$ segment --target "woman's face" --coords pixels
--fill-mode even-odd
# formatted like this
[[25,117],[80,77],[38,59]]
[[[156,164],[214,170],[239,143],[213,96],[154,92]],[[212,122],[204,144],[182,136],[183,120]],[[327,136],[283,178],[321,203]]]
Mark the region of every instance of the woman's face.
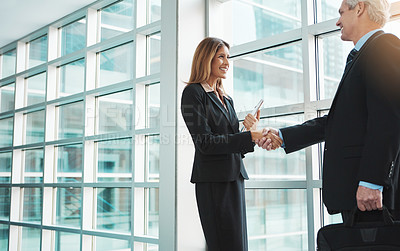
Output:
[[221,46],[218,50],[211,62],[211,70],[210,79],[211,81],[215,81],[219,78],[221,78],[225,79],[226,77],[227,72],[229,68],[229,60],[228,62],[229,55],[229,51],[227,47],[225,46]]

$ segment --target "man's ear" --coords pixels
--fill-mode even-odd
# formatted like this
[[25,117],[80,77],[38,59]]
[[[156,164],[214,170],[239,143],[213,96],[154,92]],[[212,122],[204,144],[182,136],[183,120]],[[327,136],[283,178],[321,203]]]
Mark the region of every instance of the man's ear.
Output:
[[358,2],[356,7],[354,8],[356,8],[356,12],[358,16],[362,15],[366,10],[366,6],[364,2],[360,1],[362,2]]

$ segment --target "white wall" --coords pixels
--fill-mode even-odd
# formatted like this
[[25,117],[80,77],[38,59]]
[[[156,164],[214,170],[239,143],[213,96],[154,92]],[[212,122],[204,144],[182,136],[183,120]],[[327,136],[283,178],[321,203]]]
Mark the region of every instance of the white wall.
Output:
[[192,168],[194,153],[194,147],[187,129],[181,116],[180,103],[181,95],[185,85],[183,81],[189,81],[192,58],[195,50],[198,44],[205,36],[205,0],[179,0],[178,23],[178,68],[177,97],[178,99],[177,124],[177,191],[176,195],[177,203],[177,251],[196,251],[205,250],[206,246],[198,214],[195,196],[194,184],[190,183],[190,179]]

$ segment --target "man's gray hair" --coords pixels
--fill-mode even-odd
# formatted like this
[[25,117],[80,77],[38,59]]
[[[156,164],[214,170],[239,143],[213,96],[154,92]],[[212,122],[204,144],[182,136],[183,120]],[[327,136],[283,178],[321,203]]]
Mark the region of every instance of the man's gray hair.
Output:
[[383,27],[389,19],[390,15],[389,11],[390,5],[387,0],[346,0],[346,2],[349,7],[349,9],[354,9],[359,2],[363,2],[368,6],[367,11],[368,9],[368,15],[371,20],[377,23]]

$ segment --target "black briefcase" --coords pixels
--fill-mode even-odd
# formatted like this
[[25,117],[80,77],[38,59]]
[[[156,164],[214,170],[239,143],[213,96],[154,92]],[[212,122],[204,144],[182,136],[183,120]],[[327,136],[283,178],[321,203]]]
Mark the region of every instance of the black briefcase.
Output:
[[351,215],[345,223],[333,224],[322,227],[318,232],[317,237],[317,250],[322,251],[400,251],[400,222],[395,222],[386,207],[382,211],[382,221],[374,222],[357,222],[357,214],[363,213],[356,208],[353,210]]

